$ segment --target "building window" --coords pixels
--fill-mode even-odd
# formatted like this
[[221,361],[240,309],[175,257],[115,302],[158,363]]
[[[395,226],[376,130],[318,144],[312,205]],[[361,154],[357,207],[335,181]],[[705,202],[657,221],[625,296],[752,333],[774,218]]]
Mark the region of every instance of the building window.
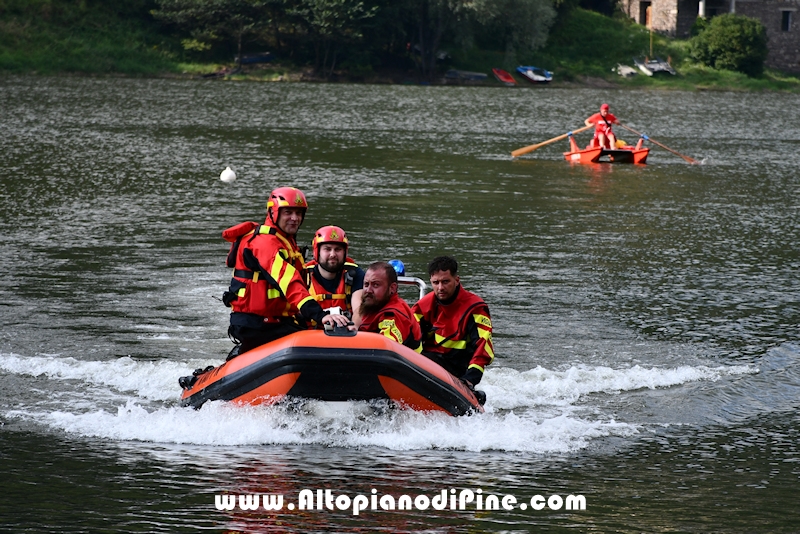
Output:
[[792,12],[787,10],[782,12],[781,27],[781,31],[789,31],[791,27],[791,16]]

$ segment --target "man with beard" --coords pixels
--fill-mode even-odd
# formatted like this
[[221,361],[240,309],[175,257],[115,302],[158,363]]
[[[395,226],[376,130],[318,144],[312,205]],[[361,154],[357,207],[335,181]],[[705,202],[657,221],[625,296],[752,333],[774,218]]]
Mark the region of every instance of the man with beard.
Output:
[[312,242],[313,260],[306,264],[306,278],[310,295],[326,310],[338,308],[343,313],[350,317],[357,328],[360,324],[359,310],[362,300],[364,277],[364,270],[357,265],[353,259],[347,256],[349,245],[348,239],[343,229],[337,226],[324,226],[316,231]]
[[360,308],[361,324],[358,330],[379,333],[418,352],[421,351],[421,333],[419,325],[415,319],[410,307],[397,293],[398,287],[397,274],[394,268],[387,262],[375,262],[367,268],[364,279],[362,300]]
[[429,265],[429,273],[433,292],[428,294],[413,306],[413,310],[416,320],[419,321],[423,338],[423,354],[472,387],[480,382],[485,368],[494,360],[492,337],[492,325],[488,307],[480,297],[462,287],[457,273],[458,265],[455,259],[447,256],[442,256],[433,259]]

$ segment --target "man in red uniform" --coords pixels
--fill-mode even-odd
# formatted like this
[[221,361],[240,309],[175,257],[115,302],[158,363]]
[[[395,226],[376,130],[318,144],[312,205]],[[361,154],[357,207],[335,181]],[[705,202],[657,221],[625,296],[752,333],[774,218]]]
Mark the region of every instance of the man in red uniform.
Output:
[[328,315],[309,293],[303,278],[304,258],[296,243],[296,235],[303,221],[308,205],[303,191],[290,187],[282,187],[272,191],[267,206],[266,222],[261,225],[251,222],[240,224],[223,232],[223,238],[233,242],[227,263],[234,270],[229,289],[223,296],[223,302],[231,308],[229,335],[237,345],[231,352],[229,358],[284,336],[306,328],[306,321],[344,326],[349,322],[346,317],[339,315]]
[[415,317],[420,324],[423,337],[423,354],[439,364],[452,374],[465,382],[471,387],[478,384],[481,380],[486,366],[490,364],[494,358],[492,338],[492,326],[488,307],[481,298],[463,288],[457,273],[458,265],[455,259],[447,256],[442,256],[433,259],[429,265],[429,274],[433,290],[414,305],[413,310]]
[[343,229],[337,226],[324,226],[316,231],[312,242],[313,260],[305,265],[306,280],[311,296],[318,301],[323,309],[338,308],[351,318],[357,328],[360,323],[359,309],[362,301],[364,274],[364,270],[357,265],[353,259],[347,256],[349,241]]
[[609,112],[609,105],[605,103],[600,106],[600,112],[596,113],[585,120],[585,126],[595,125],[595,131],[592,145],[599,146],[608,149],[615,149],[617,140],[612,130],[612,124],[619,124],[617,118]]
[[379,333],[418,352],[421,350],[421,334],[419,325],[415,319],[410,307],[397,293],[398,286],[396,270],[388,263],[384,262],[375,262],[367,268],[364,279],[364,286],[360,311],[362,321],[359,330]]

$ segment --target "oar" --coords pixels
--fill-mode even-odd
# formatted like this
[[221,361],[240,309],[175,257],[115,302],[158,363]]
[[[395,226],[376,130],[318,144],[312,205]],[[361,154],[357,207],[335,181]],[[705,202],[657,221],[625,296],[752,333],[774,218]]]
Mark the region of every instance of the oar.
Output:
[[679,156],[691,164],[699,164],[700,162],[688,156],[682,154],[670,148],[647,136],[623,124],[618,123],[621,127],[626,129],[635,134],[640,136],[662,148],[674,154]]
[[526,154],[535,150],[542,147],[552,143],[566,138],[571,135],[582,132],[596,125],[592,124],[578,129],[568,133],[564,134],[543,142],[525,147],[515,150],[510,154],[515,158],[521,155]]

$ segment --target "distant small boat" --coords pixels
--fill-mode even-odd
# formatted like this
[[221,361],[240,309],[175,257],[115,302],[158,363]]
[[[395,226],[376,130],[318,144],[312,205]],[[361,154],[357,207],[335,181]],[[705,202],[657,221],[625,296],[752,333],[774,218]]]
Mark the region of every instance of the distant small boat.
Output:
[[[265,63],[270,62],[274,59],[274,55],[270,52],[261,52],[263,53],[248,54],[242,55],[241,60],[241,64],[246,64]],[[233,61],[239,62],[239,56],[235,56]]]
[[530,82],[538,84],[541,83],[548,83],[552,81],[553,77],[552,72],[545,70],[545,69],[533,66],[518,66],[516,70],[521,75]]
[[507,86],[516,86],[517,82],[510,73],[502,69],[497,68],[493,68],[492,71],[497,80]]
[[569,135],[570,151],[563,153],[565,159],[571,163],[588,164],[592,164],[600,162],[602,157],[608,157],[608,162],[615,163],[623,163],[646,164],[646,160],[649,153],[649,148],[643,146],[643,138],[640,139],[635,146],[628,145],[618,146],[614,148],[608,149],[592,144],[583,149],[579,148],[571,132]]
[[233,75],[242,73],[242,70],[237,67],[228,67],[215,72],[203,74],[200,76],[203,78],[222,78]]
[[475,72],[452,69],[445,72],[445,78],[449,80],[468,81],[480,81],[485,80],[488,76],[487,74],[480,72]]
[[676,75],[676,71],[671,67],[670,63],[659,58],[641,60],[634,58],[634,63],[638,69],[648,76],[653,76],[657,74],[665,74]]
[[619,64],[612,70],[618,74],[623,77],[631,77],[637,75],[638,71],[634,68],[626,65]]

